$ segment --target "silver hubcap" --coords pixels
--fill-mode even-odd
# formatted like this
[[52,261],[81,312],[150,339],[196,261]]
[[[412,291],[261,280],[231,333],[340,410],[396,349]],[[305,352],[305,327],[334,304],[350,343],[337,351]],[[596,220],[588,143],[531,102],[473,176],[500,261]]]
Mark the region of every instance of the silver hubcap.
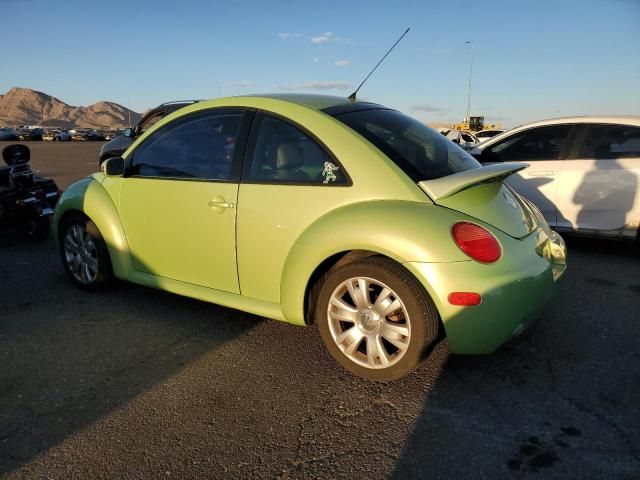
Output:
[[409,345],[411,332],[410,320],[406,308],[398,295],[382,282],[366,277],[355,277],[342,282],[331,295],[328,307],[328,317],[331,336],[343,354],[355,363],[366,368],[377,369],[387,368],[398,362],[404,355]]
[[64,250],[65,260],[71,272],[75,279],[84,284],[90,284],[95,280],[98,272],[98,267],[97,252],[95,244],[92,238],[81,225],[73,225],[67,231],[64,238]]

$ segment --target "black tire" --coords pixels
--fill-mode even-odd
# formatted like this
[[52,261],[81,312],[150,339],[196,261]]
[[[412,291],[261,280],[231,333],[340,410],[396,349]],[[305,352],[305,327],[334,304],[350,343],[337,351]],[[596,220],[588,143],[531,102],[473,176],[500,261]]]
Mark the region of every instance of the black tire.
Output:
[[[114,277],[109,253],[103,238],[97,227],[89,218],[82,214],[78,213],[64,217],[60,224],[58,231],[59,235],[60,256],[66,272],[72,282],[79,288],[89,291],[95,291],[105,289],[113,283]],[[86,254],[96,261],[96,273],[87,281],[82,281],[77,275],[67,258],[65,243],[65,239],[74,227],[80,227],[86,236],[85,238],[89,237],[94,249],[89,248],[85,250]]]
[[44,217],[39,217],[33,220],[28,224],[26,232],[27,237],[35,241],[40,242],[44,242],[49,238],[51,221],[49,216],[42,216]]
[[[416,279],[400,265],[385,257],[373,256],[332,269],[321,279],[318,285],[319,290],[315,304],[315,319],[318,325],[320,334],[328,350],[338,363],[351,372],[366,379],[385,382],[402,378],[416,369],[423,360],[424,354],[439,340],[440,320],[435,304]],[[373,304],[382,293],[381,284],[391,291],[388,302],[393,303],[391,299],[399,299],[403,307],[400,314],[389,314],[381,316],[371,310],[358,310],[355,302],[349,302],[350,294],[346,292],[342,300],[358,311],[356,315],[357,321],[342,321],[330,320],[329,315],[330,301],[335,292],[337,297],[348,281],[357,278],[366,278],[374,280],[368,287],[368,303]],[[375,367],[361,365],[366,361],[370,338],[384,337],[382,329],[380,335],[375,335],[375,328],[380,328],[376,322],[408,328],[409,335],[400,337],[405,344],[402,351],[398,349],[394,352],[394,346],[385,338],[381,338],[377,348],[384,348],[389,361],[389,366],[385,367],[382,361],[382,354],[377,358],[381,361]],[[334,339],[336,335],[336,329],[342,329],[342,334],[354,327],[357,336],[372,332],[364,329],[369,327],[374,329],[374,336],[353,341],[347,348],[341,348]],[[343,351],[359,343],[350,356]],[[372,318],[367,312],[377,315],[378,320]]]

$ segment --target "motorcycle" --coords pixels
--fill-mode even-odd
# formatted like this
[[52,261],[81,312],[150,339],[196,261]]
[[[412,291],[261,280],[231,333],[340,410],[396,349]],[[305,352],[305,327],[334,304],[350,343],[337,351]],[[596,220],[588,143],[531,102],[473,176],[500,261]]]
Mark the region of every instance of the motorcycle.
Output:
[[50,231],[51,217],[61,193],[54,180],[37,176],[39,172],[32,170],[28,164],[30,159],[30,150],[25,144],[12,144],[3,149],[2,156],[7,166],[0,166],[0,228],[15,229],[21,230],[29,237],[37,241],[43,241],[47,239]]

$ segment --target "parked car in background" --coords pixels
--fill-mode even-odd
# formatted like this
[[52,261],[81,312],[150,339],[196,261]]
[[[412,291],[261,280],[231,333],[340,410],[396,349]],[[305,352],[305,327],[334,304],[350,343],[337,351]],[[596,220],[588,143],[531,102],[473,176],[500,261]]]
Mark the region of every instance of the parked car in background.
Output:
[[76,129],[72,136],[72,141],[104,141],[104,135],[96,130],[87,128],[85,129]]
[[164,117],[183,107],[199,102],[200,100],[182,100],[164,103],[150,110],[143,116],[135,127],[124,129],[122,135],[118,135],[102,146],[99,155],[99,161],[100,165],[106,158],[121,156],[131,145],[135,139]]
[[466,150],[470,150],[481,142],[471,132],[465,131],[461,131],[454,129],[445,129],[440,129],[440,133],[452,141],[457,144],[462,148]]
[[87,129],[83,129],[77,128],[79,129],[74,129],[72,132],[72,140],[75,141],[88,141],[89,139],[89,130]]
[[118,134],[118,130],[112,129],[108,130],[106,130],[102,131],[104,138],[105,141],[107,141],[111,140],[116,137],[119,133]]
[[504,132],[506,130],[500,129],[485,129],[487,130],[482,130],[475,132],[475,136],[479,142],[483,142],[490,138],[491,138],[499,134]]
[[640,225],[640,117],[634,116],[585,116],[546,120],[521,126],[487,140],[471,152],[482,164],[525,162],[531,164],[529,168],[510,177],[507,183],[520,193],[537,205],[550,225],[559,230],[567,230],[592,235],[637,238]]
[[114,277],[300,325],[315,323],[328,350],[341,365],[358,375],[375,380],[395,380],[413,371],[443,332],[452,352],[472,354],[489,353],[524,330],[533,315],[551,299],[566,266],[564,242],[532,205],[502,183],[512,173],[527,167],[523,164],[482,166],[473,157],[432,129],[410,117],[379,105],[330,96],[281,94],[216,99],[187,107],[149,128],[123,156],[105,160],[101,172],[73,184],[64,193],[54,214],[60,257],[70,280],[85,291],[106,286]]
[[71,141],[71,134],[67,131],[63,129],[56,128],[54,129],[46,129],[43,134],[43,141]]
[[43,141],[55,141],[55,136],[59,130],[55,129],[45,129],[44,133],[43,134]]
[[71,134],[66,130],[59,130],[55,136],[55,141],[71,141]]
[[10,128],[3,127],[1,128],[0,129],[0,141],[14,141],[18,140],[18,136],[16,132],[12,129]]
[[42,141],[43,137],[43,129],[39,128],[23,128],[16,130],[16,132],[19,140],[26,141]]
[[88,134],[90,142],[91,141],[105,141],[105,135],[103,131],[99,130],[91,129]]

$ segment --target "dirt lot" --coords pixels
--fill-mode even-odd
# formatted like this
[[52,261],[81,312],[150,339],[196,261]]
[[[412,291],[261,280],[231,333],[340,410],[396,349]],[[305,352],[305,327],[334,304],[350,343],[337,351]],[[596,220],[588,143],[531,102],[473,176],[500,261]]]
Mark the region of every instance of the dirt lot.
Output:
[[[0,478],[429,478],[558,478],[640,478],[640,255],[637,248],[615,243],[569,239],[570,265],[556,300],[528,332],[493,355],[478,357],[450,356],[442,343],[415,375],[391,384],[376,384],[355,378],[338,367],[325,351],[315,328],[297,328],[244,313],[124,283],[103,294],[90,294],[77,290],[66,280],[53,243],[31,244],[4,237],[0,255]],[[31,144],[34,166],[55,177],[62,187],[96,169],[98,144]]]

